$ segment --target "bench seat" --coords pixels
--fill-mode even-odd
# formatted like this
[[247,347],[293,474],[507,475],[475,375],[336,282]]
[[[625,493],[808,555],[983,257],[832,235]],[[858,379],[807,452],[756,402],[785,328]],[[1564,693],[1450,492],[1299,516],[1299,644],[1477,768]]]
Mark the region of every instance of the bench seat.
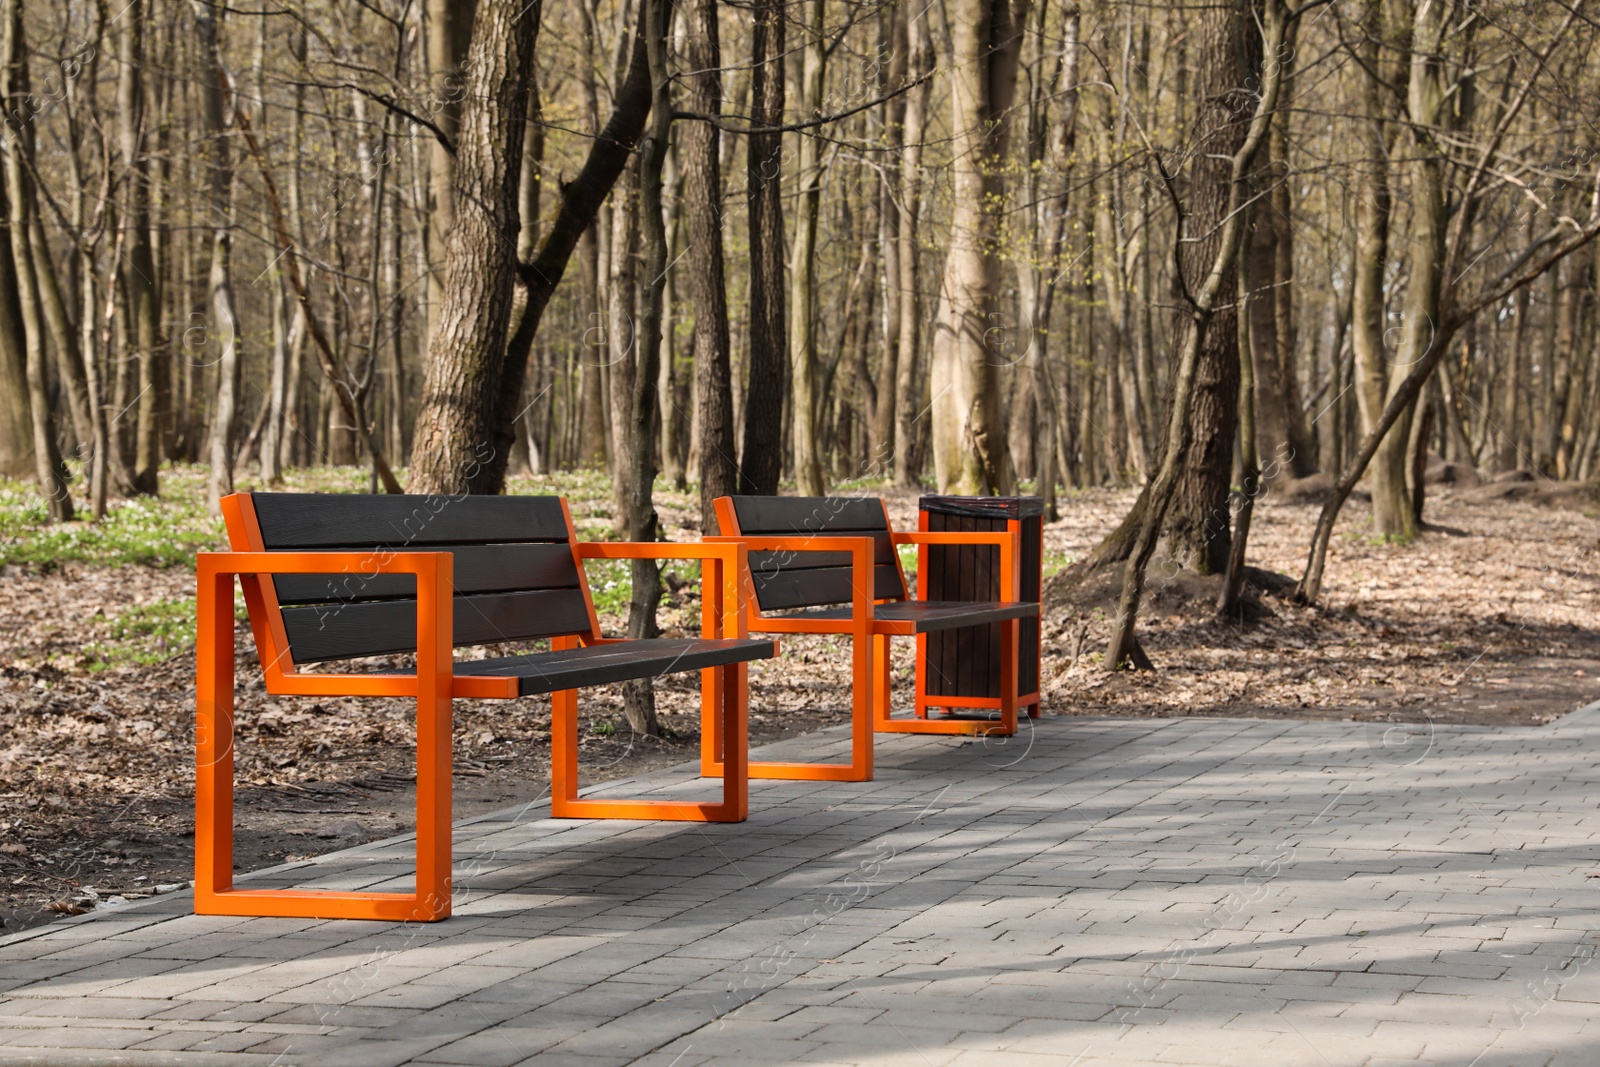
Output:
[[775,641],[750,639],[688,639],[662,638],[646,639],[481,660],[457,660],[453,672],[459,676],[517,677],[519,696],[541,695],[582,686],[591,686],[772,658],[776,649]]

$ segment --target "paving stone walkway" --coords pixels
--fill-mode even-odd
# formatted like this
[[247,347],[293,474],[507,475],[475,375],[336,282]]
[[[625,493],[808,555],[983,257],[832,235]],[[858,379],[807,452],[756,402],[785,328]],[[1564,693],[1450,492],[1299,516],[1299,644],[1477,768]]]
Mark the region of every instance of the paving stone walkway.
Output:
[[[0,1064],[438,1065],[953,1064],[1435,1064],[1600,1064],[1600,704],[1543,729],[1492,729],[1220,720],[1049,719],[1007,743],[896,735],[878,739],[878,780],[867,784],[753,782],[749,822],[731,826],[549,821],[543,807],[497,813],[457,825],[455,917],[436,926],[194,917],[184,894],[105,912],[0,940]],[[411,846],[397,839],[262,873],[252,882],[354,887],[405,877]],[[845,747],[845,734],[833,731],[768,747],[766,759]],[[617,792],[687,793],[681,770],[618,784]]]

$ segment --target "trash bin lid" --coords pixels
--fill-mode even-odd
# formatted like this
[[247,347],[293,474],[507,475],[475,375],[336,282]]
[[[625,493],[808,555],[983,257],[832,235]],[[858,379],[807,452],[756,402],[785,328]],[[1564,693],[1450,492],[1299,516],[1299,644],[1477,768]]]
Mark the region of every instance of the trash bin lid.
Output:
[[919,501],[919,510],[941,514],[990,519],[1017,519],[1043,516],[1042,498],[1035,496],[1018,496],[1000,497],[923,495]]

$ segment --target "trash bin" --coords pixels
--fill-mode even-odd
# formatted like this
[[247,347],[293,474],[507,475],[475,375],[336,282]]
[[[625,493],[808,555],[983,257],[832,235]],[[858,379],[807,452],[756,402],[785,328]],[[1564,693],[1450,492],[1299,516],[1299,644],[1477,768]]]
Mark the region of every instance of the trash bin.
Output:
[[[953,715],[980,713],[1000,709],[1000,623],[921,635],[917,662],[916,715],[924,718],[932,707]],[[928,495],[919,500],[919,529],[926,531],[985,532],[1020,532],[1020,599],[1042,602],[1043,501],[1036,496],[986,497]],[[919,600],[994,601],[1003,599],[998,572],[998,550],[990,546],[925,546],[918,577]],[[1039,679],[1041,644],[1041,617],[1020,619],[1018,658],[1018,710],[1036,718],[1040,712]]]

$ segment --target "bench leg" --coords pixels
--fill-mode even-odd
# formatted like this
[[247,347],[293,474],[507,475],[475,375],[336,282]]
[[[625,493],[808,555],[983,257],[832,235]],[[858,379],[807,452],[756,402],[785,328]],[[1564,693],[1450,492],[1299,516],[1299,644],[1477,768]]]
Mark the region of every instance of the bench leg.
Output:
[[1000,678],[1001,728],[998,732],[1004,736],[1015,735],[1017,728],[1019,666],[1020,622],[1014,619],[1001,623],[1001,663]]
[[552,818],[606,818],[660,821],[741,822],[748,816],[747,756],[747,664],[742,663],[702,670],[703,702],[702,765],[714,748],[722,750],[727,773],[707,777],[723,777],[723,799],[722,803],[616,799],[579,799],[578,795],[578,691],[562,690],[552,695]]
[[450,914],[450,706],[447,693],[441,701],[433,687],[419,679],[416,891],[411,893],[270,889],[235,889],[233,883],[234,620],[233,615],[233,577],[203,563],[198,574],[196,831],[195,908],[197,914],[265,917],[338,918],[433,922]]
[[892,681],[890,636],[885,633],[873,636],[873,687],[872,708],[874,729],[878,731],[889,724],[891,712],[891,695]]
[[[887,638],[867,634],[853,634],[852,649],[853,662],[851,760],[848,764],[775,761],[748,761],[747,774],[750,779],[860,782],[872,780],[873,774],[873,729],[874,695],[878,674],[876,669],[877,641],[884,641],[885,666],[887,659]],[[714,732],[715,717],[709,714],[713,699],[703,688],[702,775],[709,777],[723,776],[725,772],[724,755],[729,749]],[[887,673],[883,687],[887,690]]]

